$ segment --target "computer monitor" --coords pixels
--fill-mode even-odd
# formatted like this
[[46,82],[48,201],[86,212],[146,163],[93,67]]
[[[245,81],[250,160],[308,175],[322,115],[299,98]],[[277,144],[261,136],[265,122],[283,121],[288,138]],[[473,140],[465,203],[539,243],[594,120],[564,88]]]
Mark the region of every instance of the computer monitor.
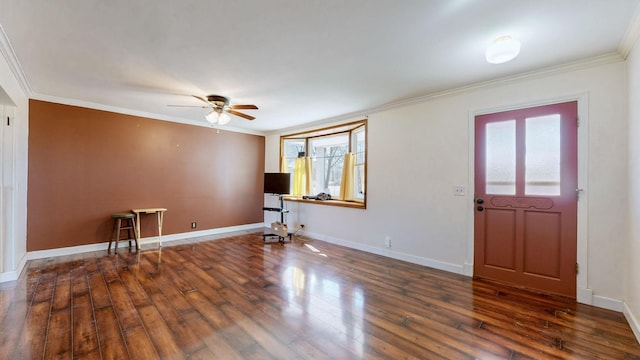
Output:
[[289,173],[264,173],[264,193],[271,194],[277,194],[282,195],[290,193],[290,179],[291,177]]

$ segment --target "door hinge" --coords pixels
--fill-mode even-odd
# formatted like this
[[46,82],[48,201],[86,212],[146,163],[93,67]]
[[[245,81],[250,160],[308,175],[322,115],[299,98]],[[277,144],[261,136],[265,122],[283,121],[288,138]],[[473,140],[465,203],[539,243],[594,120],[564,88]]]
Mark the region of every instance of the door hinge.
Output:
[[579,272],[579,265],[580,264],[576,263],[576,276]]
[[580,121],[579,117],[576,117],[576,127],[579,127],[580,125]]

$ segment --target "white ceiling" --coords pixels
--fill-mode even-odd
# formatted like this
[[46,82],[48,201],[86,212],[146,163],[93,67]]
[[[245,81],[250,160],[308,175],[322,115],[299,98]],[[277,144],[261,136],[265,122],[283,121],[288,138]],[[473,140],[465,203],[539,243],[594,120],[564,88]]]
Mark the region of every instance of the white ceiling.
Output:
[[[227,96],[236,104],[255,104],[261,109],[245,112],[257,117],[252,122],[234,116],[229,126],[254,131],[267,131],[288,128],[326,119],[362,115],[379,107],[459,87],[599,56],[617,54],[626,56],[640,0],[272,0],[268,1],[158,0],[57,0],[0,0],[0,24],[20,65],[32,98],[96,107],[178,121],[204,123],[205,109],[167,107],[171,104],[199,105],[191,95],[219,94]],[[487,64],[484,58],[485,47],[494,39],[507,33],[522,41],[521,55],[513,61],[502,65]]]

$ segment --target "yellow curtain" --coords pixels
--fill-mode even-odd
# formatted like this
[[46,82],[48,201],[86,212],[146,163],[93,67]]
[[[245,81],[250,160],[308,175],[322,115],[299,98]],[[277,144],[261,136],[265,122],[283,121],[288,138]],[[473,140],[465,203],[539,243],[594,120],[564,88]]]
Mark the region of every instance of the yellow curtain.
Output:
[[305,191],[306,195],[310,195],[310,193],[312,189],[312,158],[310,157],[306,157],[305,160],[305,168],[306,178]]
[[288,173],[288,165],[286,157],[282,156],[281,158],[280,167],[280,172],[283,173]]
[[294,172],[293,196],[299,196],[308,195],[309,191],[311,191],[311,177],[312,172],[311,157],[300,157],[295,159]]
[[355,158],[355,154],[351,152],[345,153],[341,183],[340,194],[340,198],[345,201],[354,200],[354,178]]

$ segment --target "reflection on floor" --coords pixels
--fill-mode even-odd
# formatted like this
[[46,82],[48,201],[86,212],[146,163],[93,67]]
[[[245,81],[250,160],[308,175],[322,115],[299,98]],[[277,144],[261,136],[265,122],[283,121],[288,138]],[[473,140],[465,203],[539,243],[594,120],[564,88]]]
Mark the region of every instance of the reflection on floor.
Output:
[[484,359],[543,358],[640,358],[640,348],[622,314],[579,304],[569,300],[538,295],[322,242],[298,238],[287,244],[263,244],[261,233],[249,233],[208,241],[195,240],[169,244],[162,249],[152,248],[137,252],[123,249],[116,255],[100,252],[31,261],[25,273],[15,284],[4,284],[0,292],[0,353],[8,359],[55,358],[125,359],[182,358],[353,359],[357,358]]

